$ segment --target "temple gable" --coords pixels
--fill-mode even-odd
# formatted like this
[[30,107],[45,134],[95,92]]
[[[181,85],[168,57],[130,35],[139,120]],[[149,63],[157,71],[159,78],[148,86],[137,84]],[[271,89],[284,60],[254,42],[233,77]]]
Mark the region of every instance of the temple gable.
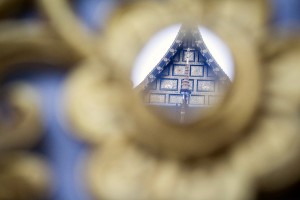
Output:
[[225,90],[229,85],[231,81],[214,59],[207,48],[197,27],[188,28],[182,25],[175,40],[169,50],[161,60],[138,87],[142,88],[142,93],[145,104],[151,106],[162,106],[169,110],[171,109],[176,113],[180,113],[185,115],[188,110],[195,110],[195,108],[204,108],[209,106],[215,104]]

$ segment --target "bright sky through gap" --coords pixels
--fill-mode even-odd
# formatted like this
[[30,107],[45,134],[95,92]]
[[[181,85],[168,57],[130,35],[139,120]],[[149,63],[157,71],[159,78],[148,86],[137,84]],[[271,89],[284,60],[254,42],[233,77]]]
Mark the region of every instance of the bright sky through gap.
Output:
[[[176,25],[170,26],[162,30],[152,37],[146,45],[141,51],[137,58],[133,68],[132,76],[133,86],[135,87],[140,84],[165,55],[171,46],[175,39],[177,35],[181,25],[177,23]],[[217,35],[208,29],[204,27],[200,27],[199,29],[205,43],[210,52],[223,70],[228,76],[232,81],[234,77],[234,64],[230,49],[228,47]]]

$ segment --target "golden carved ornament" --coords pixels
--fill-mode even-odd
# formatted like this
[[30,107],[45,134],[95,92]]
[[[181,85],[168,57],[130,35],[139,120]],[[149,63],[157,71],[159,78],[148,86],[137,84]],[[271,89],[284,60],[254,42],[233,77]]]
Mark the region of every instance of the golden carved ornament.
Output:
[[40,99],[33,87],[27,84],[19,82],[6,82],[4,81],[7,76],[19,70],[23,70],[31,67],[31,64],[38,64],[38,67],[44,67],[43,64],[50,65],[61,68],[71,66],[79,59],[79,56],[61,41],[53,32],[50,28],[39,22],[27,22],[9,21],[0,23],[0,77],[1,85],[0,90],[2,107],[4,105],[6,112],[0,114],[0,183],[1,187],[0,192],[0,199],[22,200],[35,199],[45,199],[49,193],[50,185],[50,175],[47,165],[44,160],[33,154],[21,152],[16,152],[16,149],[28,150],[36,145],[42,134],[43,130],[42,115],[40,105]]
[[[163,6],[156,2],[140,2],[122,12],[118,12],[108,26],[104,41],[100,42],[107,51],[101,51],[110,59],[104,64],[99,64],[99,74],[95,73],[93,70],[83,69],[71,76],[69,101],[74,103],[70,104],[70,116],[79,130],[83,130],[83,137],[95,136],[89,139],[93,143],[102,143],[101,130],[103,126],[98,120],[108,115],[114,115],[118,109],[133,116],[136,131],[128,131],[120,129],[119,133],[123,132],[136,139],[143,144],[161,153],[183,158],[203,156],[213,152],[236,139],[251,119],[258,105],[261,90],[260,85],[259,56],[256,51],[254,44],[248,40],[247,35],[237,27],[225,20],[210,27],[224,39],[230,47],[235,58],[236,66],[236,80],[222,103],[209,113],[207,113],[205,118],[190,126],[179,126],[166,122],[147,110],[140,98],[130,89],[129,78],[133,64],[138,52],[147,41],[150,36],[164,27],[182,21],[188,21],[194,19],[199,19],[199,24],[202,17],[196,15],[201,12],[202,2],[198,4],[199,9],[195,9],[196,5],[191,6],[191,12],[183,16],[173,15],[180,6],[174,6],[174,2]],[[80,121],[77,113],[83,113],[83,105],[93,105],[91,104],[83,104],[84,99],[95,102],[94,117],[86,117],[82,115]],[[98,103],[100,98],[93,100],[92,96],[109,96],[112,102],[116,94],[120,96],[119,105],[120,109],[109,105],[109,101]],[[87,80],[92,84],[98,86],[98,93],[89,85],[81,85],[81,79],[83,84],[88,84]],[[117,92],[110,88],[113,84],[121,90],[127,92]],[[71,94],[84,94],[79,100]],[[105,106],[105,112],[101,109],[96,112],[96,107]],[[109,69],[108,77],[100,78]],[[126,114],[121,120],[127,119]],[[110,62],[112,67],[106,67]],[[243,112],[243,116],[240,116],[239,112]],[[247,90],[247,95],[242,94]],[[87,135],[84,130],[88,131]]]
[[[276,41],[266,37],[271,33],[266,24],[268,11],[265,1],[180,1],[174,0],[158,2],[150,1],[137,2],[120,10],[112,17],[102,38],[98,39],[98,52],[101,52],[101,62],[92,59],[84,62],[71,75],[66,87],[66,95],[70,120],[78,136],[95,147],[92,151],[87,163],[87,178],[90,190],[96,199],[212,199],[216,200],[253,199],[257,190],[274,190],[286,186],[299,178],[299,156],[300,137],[299,116],[298,112],[300,97],[297,85],[300,71],[297,66],[299,51],[299,45],[288,46],[286,42]],[[195,24],[203,24],[220,36],[231,49],[235,63],[235,79],[230,89],[221,103],[205,115],[206,117],[191,125],[181,126],[166,121],[147,110],[139,96],[132,90],[129,77],[136,56],[152,35],[164,27],[181,22]],[[269,46],[270,41],[280,44]],[[219,16],[214,21],[211,16]],[[256,11],[253,18],[251,11]]]
[[[0,51],[0,57],[1,63],[0,67],[1,77],[8,72],[6,71],[11,71],[15,69],[17,64],[28,63],[32,62],[36,63],[40,63],[51,64],[55,66],[59,65],[62,67],[67,66],[71,66],[79,60],[79,56],[62,41],[58,37],[49,27],[42,23],[37,21],[24,22],[12,21],[8,21],[6,22],[2,22],[0,28],[0,43],[3,48]],[[14,69],[11,69],[13,65]]]
[[[1,47],[0,54],[0,67],[1,81],[8,74],[20,69],[22,64],[31,63],[41,63],[67,66],[74,62],[79,58],[66,47],[64,47],[62,42],[56,38],[54,34],[44,25],[37,23],[29,23],[11,22],[9,23],[2,23],[0,27],[0,43]],[[42,126],[39,99],[34,90],[28,85],[20,83],[5,87],[6,101],[7,103],[12,110],[13,116],[10,123],[6,123],[11,119],[1,120],[0,133],[1,137],[0,146],[0,150],[8,150],[20,147],[27,147],[33,145],[39,138],[42,130]],[[1,93],[4,90],[2,86]]]
[[0,89],[1,101],[1,106],[4,106],[5,112],[0,114],[0,183],[1,187],[0,192],[0,199],[20,200],[37,199],[44,199],[50,191],[50,173],[48,167],[43,158],[41,158],[28,152],[16,152],[17,149],[28,150],[37,144],[42,135],[43,127],[40,98],[31,85],[20,82],[12,82],[6,83],[4,80],[10,73],[30,67],[41,70],[49,66],[69,67],[79,60],[79,55],[71,49],[47,26],[41,22],[33,21],[7,21],[0,24],[0,77],[1,85]]
[[76,16],[72,9],[67,0],[41,0],[39,2],[40,6],[49,19],[50,23],[57,33],[72,47],[83,57],[88,57],[92,56],[94,57],[99,56],[98,52],[96,51],[96,47],[94,43],[95,38],[99,36],[87,30]]
[[4,91],[2,90],[3,95],[0,95],[5,98],[3,100],[8,107],[10,111],[10,115],[4,117],[9,117],[9,119],[3,120],[4,116],[2,116],[2,120],[0,122],[0,133],[1,137],[0,144],[0,150],[11,150],[16,148],[25,147],[30,147],[37,143],[40,138],[42,129],[41,115],[39,107],[40,103],[37,95],[33,88],[23,83],[14,83],[6,87]]
[[32,199],[41,200],[46,198],[50,191],[51,186],[50,185],[50,171],[43,158],[36,155],[25,152],[21,152],[13,151],[14,152],[4,153],[2,152],[0,155],[0,182],[1,186],[0,191],[0,199],[25,200]]
[[255,194],[253,188],[253,184],[246,174],[233,168],[230,163],[222,157],[211,159],[208,158],[195,161],[190,163],[164,157],[152,153],[125,137],[112,138],[105,143],[100,149],[92,152],[87,163],[87,175],[88,185],[92,194],[95,199],[130,199],[134,200],[147,199],[170,199],[174,200],[189,199],[238,200],[243,200],[252,199]]
[[208,1],[206,3],[207,9],[205,15],[206,20],[210,23],[221,21],[225,19],[231,23],[237,24],[241,30],[242,30],[248,35],[248,39],[254,39],[254,42],[262,42],[262,36],[266,34],[266,24],[268,23],[269,15],[270,15],[268,1],[262,0],[255,0],[251,1],[247,0],[224,0],[220,1],[216,0]]

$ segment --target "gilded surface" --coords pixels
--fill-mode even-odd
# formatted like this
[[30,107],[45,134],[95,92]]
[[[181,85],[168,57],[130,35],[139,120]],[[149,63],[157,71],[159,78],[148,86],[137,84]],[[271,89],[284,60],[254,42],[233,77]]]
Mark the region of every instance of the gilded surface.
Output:
[[175,104],[181,104],[182,102],[182,95],[170,95],[170,102],[168,103]]
[[201,66],[195,66],[191,65],[191,76],[204,76],[204,68]]
[[178,80],[162,79],[161,78],[160,85],[161,90],[177,90],[178,88]]
[[199,81],[198,79],[197,84],[197,89],[198,91],[213,92],[215,91],[215,82],[213,81]]
[[[247,200],[256,199],[258,191],[279,191],[299,180],[300,144],[299,110],[300,98],[299,82],[300,44],[298,38],[286,40],[272,36],[273,32],[267,25],[269,12],[265,1],[257,0],[206,0],[196,1],[180,0],[152,1],[126,1],[127,5],[116,11],[101,34],[89,34],[72,11],[67,0],[42,0],[38,2],[49,21],[40,23],[17,21],[0,24],[0,74],[2,78],[18,64],[38,62],[64,66],[79,66],[69,69],[70,74],[65,84],[64,96],[66,103],[67,117],[74,130],[74,136],[91,147],[82,165],[86,183],[87,190],[94,199],[117,200],[191,200],[198,199],[221,200]],[[141,99],[133,90],[129,79],[132,66],[139,51],[151,36],[165,26],[183,21],[204,24],[219,35],[231,48],[236,63],[236,78],[228,93],[214,109],[208,112],[206,116],[190,125],[180,126],[168,122],[148,110]],[[43,126],[41,120],[42,112],[35,89],[23,83],[17,83],[0,87],[0,117],[0,199],[18,200],[39,199],[47,199],[55,182],[51,182],[49,169],[51,165],[30,150],[42,138]],[[191,96],[190,103],[212,104],[219,98],[211,94],[206,97],[199,95]],[[194,89],[210,91],[220,87],[209,80],[194,83]],[[165,101],[180,102],[179,97],[174,93],[164,97],[160,94],[144,97],[160,102]],[[221,69],[215,67],[211,72],[196,65],[191,70],[191,74],[209,77]],[[167,81],[163,87],[167,89],[175,89],[175,81]],[[12,9],[8,1],[3,1],[0,11]],[[160,81],[151,83],[152,90],[162,87]],[[197,58],[197,53],[189,57],[191,63]],[[165,76],[172,74],[171,70],[162,72]],[[13,12],[5,12],[3,16],[11,16]],[[6,109],[10,110],[9,115],[3,113]],[[8,0],[15,3],[22,2],[17,0]],[[177,62],[183,62],[178,55]],[[207,58],[208,63],[215,62]],[[201,52],[208,57],[208,52]],[[195,46],[204,44],[196,42]]]
[[150,94],[150,98],[149,102],[154,103],[165,103],[165,95],[163,94]]
[[192,95],[190,99],[190,104],[198,105],[201,104],[199,105],[204,105],[205,103],[205,97],[203,96],[198,96]]

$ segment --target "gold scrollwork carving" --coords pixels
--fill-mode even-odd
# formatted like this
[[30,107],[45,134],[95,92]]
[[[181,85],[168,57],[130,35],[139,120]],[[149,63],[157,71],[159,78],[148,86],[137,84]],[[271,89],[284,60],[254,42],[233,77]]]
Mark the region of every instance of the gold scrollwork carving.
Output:
[[[288,185],[299,179],[299,154],[300,138],[299,115],[298,111],[300,100],[299,83],[300,71],[298,66],[300,49],[299,41],[293,40],[287,41],[273,37],[267,25],[269,12],[266,0],[199,0],[132,1],[115,12],[102,33],[88,33],[72,11],[68,0],[42,0],[38,2],[53,28],[40,23],[9,22],[0,24],[0,73],[1,79],[19,64],[33,62],[67,66],[77,65],[66,82],[65,93],[68,116],[77,137],[93,146],[86,164],[86,175],[90,191],[96,199],[173,199],[202,199],[225,200],[254,199],[257,189],[276,190]],[[204,118],[192,124],[184,126],[173,124],[155,115],[144,106],[141,99],[133,90],[129,78],[135,58],[140,50],[154,33],[165,27],[177,23],[202,24],[218,34],[231,49],[235,62],[235,80],[221,103],[206,113]],[[15,84],[1,87],[1,92],[7,91],[6,102],[12,113],[12,119],[0,118],[0,183],[6,183],[6,188],[0,188],[0,199],[4,199],[9,195],[14,199],[36,199],[43,198],[49,187],[49,173],[42,160],[31,154],[13,152],[13,149],[31,147],[41,135],[41,115],[36,95],[28,85]],[[9,0],[0,5],[0,16],[6,6]],[[11,192],[16,185],[18,189],[16,193]],[[28,174],[33,170],[35,174]],[[22,2],[16,0],[9,2]],[[80,59],[84,60],[78,65]]]
[[[112,76],[117,76],[112,81],[126,92],[122,98],[124,102],[120,101],[121,106],[120,110],[128,108],[125,104],[127,98],[134,102],[134,108],[127,114],[133,116],[139,128],[129,134],[143,144],[164,154],[172,155],[183,158],[203,156],[213,152],[236,139],[253,115],[257,107],[261,89],[260,85],[259,56],[255,51],[255,46],[249,42],[245,34],[234,26],[229,26],[230,22],[219,23],[210,28],[218,33],[228,44],[231,48],[235,57],[237,78],[223,103],[211,113],[207,113],[207,117],[190,126],[182,127],[167,123],[156,116],[151,114],[143,105],[140,99],[130,90],[128,85],[124,86],[124,80],[129,80],[130,71],[137,53],[150,36],[149,33],[154,33],[165,26],[180,22],[180,20],[187,20],[190,15],[178,17],[172,17],[172,11],[176,12],[172,9],[163,12],[163,7],[158,3],[150,2],[143,2],[133,6],[132,10],[127,10],[127,13],[118,13],[109,26],[106,34],[105,46],[107,50],[108,57],[114,58],[114,67]],[[89,127],[98,127],[93,130],[93,135],[101,135],[101,125],[95,121],[93,125],[90,117],[85,119],[77,120],[79,126],[87,124],[83,121],[89,121]],[[99,88],[98,93],[107,94],[111,92],[111,96],[115,95],[113,90],[104,90]],[[201,3],[198,5],[200,10],[192,9],[195,13],[190,20],[194,19],[195,15],[201,10]],[[76,88],[79,84],[71,83],[74,87],[73,91],[83,91]],[[92,113],[98,113],[97,119],[104,115],[100,110]],[[82,99],[92,99],[91,95],[83,95]],[[81,106],[74,106],[69,110],[78,110]],[[96,83],[97,78],[90,74],[90,81],[94,78]],[[113,109],[108,100],[106,106]],[[138,18],[145,19],[149,23],[144,23],[144,20],[137,20]],[[243,111],[243,118],[238,114]],[[73,118],[78,118],[73,115],[69,115]],[[105,67],[101,66],[99,72]],[[136,27],[129,29],[125,27]],[[119,35],[122,29],[122,36]],[[100,107],[99,103],[95,108]],[[160,23],[155,23],[160,19]],[[129,51],[125,49],[131,47]],[[151,6],[145,6],[149,3]],[[201,21],[200,15],[198,21]],[[90,128],[88,132],[92,132]]]
[[104,64],[94,60],[90,60],[80,65],[70,76],[66,84],[65,94],[68,104],[66,105],[69,118],[71,123],[75,129],[74,131],[77,136],[90,144],[99,145],[103,143],[108,138],[121,135],[125,133],[130,133],[137,130],[134,120],[130,114],[134,106],[133,99],[130,98],[133,92],[128,80],[125,82],[121,83],[110,77],[109,71]]
[[203,199],[226,200],[247,200],[254,196],[254,192],[251,181],[246,175],[239,171],[234,169],[230,164],[222,159],[211,159],[199,160],[193,163],[182,162],[176,159],[170,159],[158,156],[150,152],[146,151],[135,143],[125,138],[120,137],[109,140],[98,150],[92,152],[87,162],[87,175],[88,185],[95,199],[122,199],[126,198],[135,200],[142,199]]
[[0,193],[0,199],[26,200],[31,199],[35,199],[40,200],[46,198],[50,191],[50,171],[43,158],[39,156],[25,152],[21,152],[13,151],[15,152],[3,153],[3,151],[0,155],[0,182],[1,186]]
[[[67,65],[74,62],[77,58],[76,54],[64,47],[60,41],[54,37],[46,26],[36,23],[9,23],[0,25],[0,44],[2,47],[2,51],[0,51],[0,68],[1,78],[4,78],[5,74],[17,69],[19,64],[31,62],[43,62],[49,64],[56,64]],[[41,121],[40,110],[37,96],[33,90],[28,86],[21,84],[17,84],[13,87],[7,87],[7,100],[9,105],[16,110],[17,117],[13,126],[9,127],[5,127],[5,122],[0,122],[2,124],[0,130],[1,138],[0,149],[9,149],[27,144],[28,143],[34,143],[34,142],[41,131]]]
[[16,148],[25,150],[34,147],[42,135],[43,127],[41,108],[39,96],[32,86],[24,83],[6,83],[3,87],[3,80],[7,75],[20,69],[24,69],[24,64],[33,63],[59,65],[63,67],[72,65],[80,58],[75,52],[70,49],[46,26],[39,22],[24,22],[10,21],[8,22],[2,22],[0,26],[0,72],[1,86],[0,91],[1,95],[1,108],[4,107],[4,113],[0,113],[0,183],[1,181],[0,199],[11,199],[15,200],[30,199],[43,199],[47,196],[50,185],[50,176],[48,168],[44,160],[30,153],[16,152]]
[[[5,88],[6,92],[4,97],[10,113],[10,115],[2,116],[2,120],[0,122],[0,134],[1,138],[0,143],[0,150],[10,150],[22,147],[29,147],[34,145],[41,136],[42,126],[38,97],[34,90],[31,87],[21,83],[16,84],[16,83]],[[4,116],[7,119],[3,120]]]
[[102,55],[97,53],[95,44],[94,43],[94,39],[95,35],[89,32],[85,29],[72,11],[71,7],[66,0],[40,0],[39,3],[49,19],[51,24],[54,28],[67,43],[72,47],[83,57],[98,56]]
[[[297,59],[298,47],[281,53],[266,46],[266,33],[270,32],[266,26],[267,12],[266,1],[182,1],[146,2],[137,3],[117,12],[109,23],[101,44],[106,61],[96,67],[81,67],[72,74],[67,86],[70,117],[81,138],[93,144],[101,144],[101,154],[93,150],[87,164],[87,177],[91,191],[97,199],[202,199],[253,199],[258,188],[269,190],[281,188],[291,183],[298,172],[294,166],[298,166],[299,128],[297,124],[299,118],[297,111],[299,104],[299,93],[296,86],[287,78],[280,76],[285,62],[289,63],[290,78],[298,82],[292,72],[299,72],[296,68]],[[161,28],[179,22],[195,22],[195,18],[197,23],[203,24],[218,34],[231,48],[236,64],[236,79],[222,103],[195,124],[183,127],[166,122],[146,109],[137,95],[130,89],[129,76],[134,60],[138,52],[150,37]],[[253,19],[248,11],[242,12],[249,7],[257,13]],[[210,13],[214,16],[221,16],[216,20],[211,20]],[[272,57],[274,52],[283,55],[277,60],[278,56]],[[186,13],[176,11],[184,6]],[[89,111],[88,117],[84,118],[86,112]],[[210,154],[224,148],[216,154]],[[101,75],[95,75],[97,70]],[[112,69],[107,72],[109,65]]]

